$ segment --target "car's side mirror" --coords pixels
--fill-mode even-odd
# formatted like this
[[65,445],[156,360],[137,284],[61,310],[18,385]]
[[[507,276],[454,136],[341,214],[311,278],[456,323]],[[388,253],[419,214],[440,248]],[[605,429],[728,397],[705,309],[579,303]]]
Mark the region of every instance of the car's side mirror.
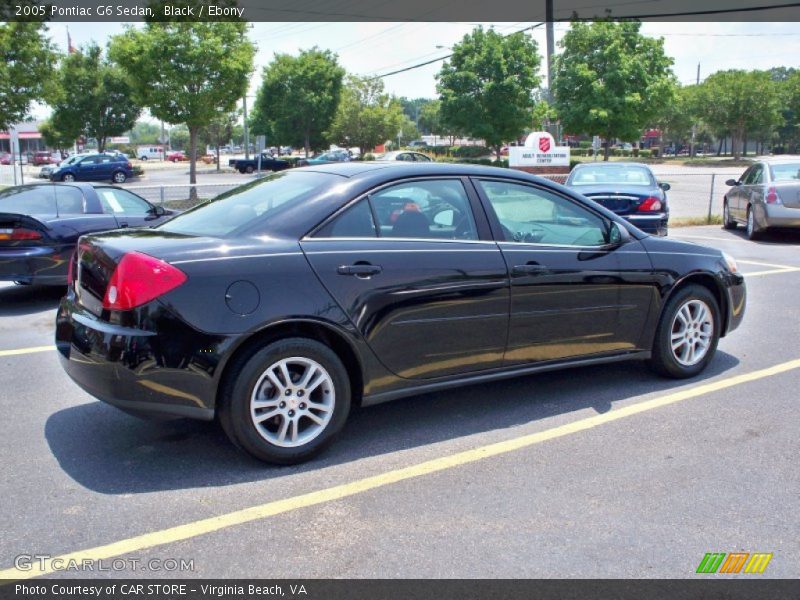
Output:
[[658,185],[664,192],[668,191],[671,189],[671,185],[669,183],[665,182],[659,182]]
[[732,187],[739,186],[740,184],[740,182],[734,179],[729,179],[724,183],[728,186]]
[[157,206],[153,206],[150,210],[149,213],[155,217],[158,217],[166,215],[167,213],[163,206],[155,205]]
[[631,238],[629,231],[623,226],[616,222],[612,222],[608,232],[608,245],[615,247],[621,246],[629,242]]

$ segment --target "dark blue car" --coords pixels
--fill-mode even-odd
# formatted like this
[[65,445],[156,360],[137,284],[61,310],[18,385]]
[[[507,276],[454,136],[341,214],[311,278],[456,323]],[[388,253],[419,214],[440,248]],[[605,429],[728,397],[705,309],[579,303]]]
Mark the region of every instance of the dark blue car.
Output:
[[42,183],[8,188],[0,191],[0,281],[12,281],[23,284],[63,285],[67,283],[68,263],[79,237],[83,234],[121,228],[151,226],[161,223],[173,215],[174,211],[155,206],[130,191],[106,184],[68,183]]
[[567,186],[600,204],[624,218],[643,231],[655,235],[666,236],[668,229],[669,210],[666,193],[670,188],[670,184],[658,182],[648,166],[638,163],[608,162],[578,164],[571,172],[566,182]]
[[50,180],[56,182],[93,181],[111,181],[118,184],[124,183],[127,179],[133,176],[132,166],[127,157],[121,154],[105,153],[101,154],[88,154],[74,160],[61,162],[50,174]]

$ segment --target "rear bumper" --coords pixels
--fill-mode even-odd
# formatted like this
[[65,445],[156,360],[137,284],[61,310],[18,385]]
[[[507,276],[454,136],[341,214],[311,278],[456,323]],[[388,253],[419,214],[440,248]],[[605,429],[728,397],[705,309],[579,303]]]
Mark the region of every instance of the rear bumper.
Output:
[[[173,316],[156,302],[147,307],[150,318],[140,319],[148,329],[122,326],[100,320],[75,302],[74,295],[71,291],[62,301],[57,314],[55,342],[62,366],[73,381],[92,396],[127,412],[209,420],[214,418],[217,383],[215,375],[220,359],[220,352],[230,341],[229,337],[204,334],[193,329]],[[149,327],[163,329],[163,335]]]
[[651,215],[620,215],[639,229],[649,234],[661,236],[667,236],[669,214],[663,213]]
[[14,247],[0,248],[0,281],[17,281],[29,284],[56,285],[66,285],[67,279],[68,263],[73,247],[32,246],[30,247]]
[[[758,205],[755,214],[759,226],[763,227],[784,228],[800,228],[800,208],[789,208],[783,205],[775,204],[768,205]],[[757,210],[760,206],[761,210]]]

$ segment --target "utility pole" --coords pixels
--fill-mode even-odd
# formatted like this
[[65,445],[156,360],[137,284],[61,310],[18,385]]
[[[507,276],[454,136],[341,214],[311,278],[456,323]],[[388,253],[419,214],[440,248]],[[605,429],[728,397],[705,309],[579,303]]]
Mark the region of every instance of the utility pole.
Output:
[[249,160],[249,141],[248,118],[247,110],[246,93],[243,97],[243,116],[244,122],[243,126],[244,136],[245,156],[245,160]]
[[547,99],[549,103],[552,103],[553,68],[554,42],[554,15],[553,0],[546,0],[546,34],[547,56],[547,69],[548,77],[547,81],[548,85]]

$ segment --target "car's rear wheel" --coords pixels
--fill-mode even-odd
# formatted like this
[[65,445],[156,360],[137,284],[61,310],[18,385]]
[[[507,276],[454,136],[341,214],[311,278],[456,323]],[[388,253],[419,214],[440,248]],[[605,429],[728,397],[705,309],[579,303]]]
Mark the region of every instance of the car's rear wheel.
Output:
[[253,166],[251,165],[247,165],[245,168],[245,173],[248,174],[252,174],[254,171],[255,170]]
[[727,230],[734,230],[738,227],[736,221],[731,218],[729,207],[727,200],[725,200],[723,206],[723,228]]
[[746,228],[746,232],[748,239],[752,240],[756,240],[760,237],[762,232],[758,227],[755,221],[754,211],[752,207],[748,207],[747,213]]
[[119,184],[124,183],[127,179],[127,177],[125,173],[121,171],[118,171],[114,173],[112,177],[112,181]]
[[143,155],[143,156],[140,157],[140,160],[145,161],[149,160],[148,159],[148,157]]
[[338,356],[328,347],[314,340],[303,338],[289,338],[271,343],[240,364],[235,365],[222,396],[219,414],[223,429],[235,444],[260,460],[281,464],[295,464],[309,459],[319,453],[343,427],[349,413],[351,390],[346,370]]
[[685,378],[692,377],[703,371],[714,356],[719,338],[721,324],[720,309],[714,296],[707,288],[693,283],[677,290],[664,307],[655,337],[650,365],[658,373],[664,376],[675,378]]
[[64,182],[73,182],[75,181],[75,177],[73,174],[67,173],[62,176],[61,180]]

